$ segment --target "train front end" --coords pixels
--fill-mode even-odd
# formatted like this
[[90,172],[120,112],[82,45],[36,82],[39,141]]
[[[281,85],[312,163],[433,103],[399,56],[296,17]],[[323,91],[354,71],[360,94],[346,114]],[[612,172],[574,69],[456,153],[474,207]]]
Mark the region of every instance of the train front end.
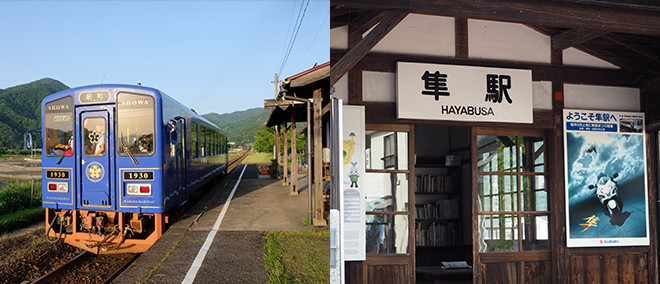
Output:
[[164,164],[163,143],[157,134],[166,127],[156,122],[163,121],[161,117],[159,92],[154,89],[134,86],[116,85],[98,85],[67,90],[47,97],[42,103],[42,134],[43,140],[42,163],[42,203],[46,210],[46,233],[50,242],[62,239],[72,245],[99,254],[144,252],[161,236],[167,219],[167,205],[163,201],[163,194],[171,194],[163,187],[162,180]]

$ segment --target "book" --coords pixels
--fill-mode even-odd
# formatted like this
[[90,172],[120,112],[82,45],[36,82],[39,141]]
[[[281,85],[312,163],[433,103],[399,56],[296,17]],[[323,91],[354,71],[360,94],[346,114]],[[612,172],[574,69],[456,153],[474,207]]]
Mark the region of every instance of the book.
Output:
[[466,261],[442,261],[443,268],[448,269],[470,269],[471,267],[472,266],[468,265]]

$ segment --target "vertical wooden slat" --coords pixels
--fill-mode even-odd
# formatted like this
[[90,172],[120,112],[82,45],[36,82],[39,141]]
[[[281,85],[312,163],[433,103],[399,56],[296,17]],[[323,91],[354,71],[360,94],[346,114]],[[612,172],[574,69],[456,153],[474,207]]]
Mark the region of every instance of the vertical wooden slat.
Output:
[[[409,172],[408,176],[408,180],[414,180],[415,174],[414,153],[415,155],[415,126],[411,124],[408,131],[408,168]],[[414,224],[409,226],[409,249],[411,258],[410,261],[413,264],[412,269],[416,269],[416,252],[417,254],[415,243],[415,217],[414,213],[415,207],[413,206],[408,206],[409,220],[409,224]],[[408,204],[415,204],[414,186],[414,182],[408,182]],[[416,273],[412,273],[412,279],[413,283],[416,283]]]
[[455,56],[458,58],[469,58],[469,51],[468,44],[469,40],[468,33],[468,22],[467,18],[455,18]]
[[[563,130],[562,119],[564,106],[563,95],[563,84],[560,82],[552,82],[553,105],[554,129],[550,131],[548,142],[548,146],[549,167],[550,171],[548,200],[550,201],[551,214],[550,231],[551,245],[553,264],[553,270],[558,272],[569,270],[567,258],[568,258],[566,246],[566,215],[564,179],[563,142]],[[561,50],[551,50],[551,63],[557,65],[561,65],[563,61]],[[567,283],[569,276],[564,273],[553,273],[553,283]],[[561,97],[555,95],[561,93]]]
[[479,229],[478,206],[477,177],[476,171],[477,159],[477,137],[475,128],[473,126],[470,130],[471,134],[471,178],[472,182],[471,191],[471,205],[472,221],[471,227],[472,236],[473,264],[475,268],[480,268],[482,275],[473,274],[473,282],[478,284],[481,283],[485,283],[484,280],[486,267],[480,265],[479,252]]
[[601,257],[598,255],[586,255],[585,258],[585,268],[584,266],[585,274],[585,283],[594,284],[601,283],[601,263],[600,265]]
[[524,277],[520,279],[522,279],[523,283],[552,283],[552,261],[526,261],[524,267]]
[[603,255],[603,284],[618,284],[618,260],[617,255],[610,254],[608,255]]
[[634,255],[619,255],[618,262],[618,283],[625,284],[631,284],[635,283],[634,270]]
[[646,254],[640,254],[638,255],[634,255],[635,259],[635,265],[634,269],[635,273],[635,283],[640,284],[644,284],[649,283],[648,274],[647,258]]
[[651,283],[660,283],[660,277],[658,274],[658,213],[659,215],[658,207],[657,184],[658,148],[658,132],[646,133],[647,149],[647,172],[648,176],[647,181],[648,195],[649,227],[650,233],[649,231],[650,240],[649,251],[647,268],[648,274],[648,281]]
[[570,282],[568,283],[575,284],[584,284],[585,282],[584,263],[583,257],[579,255],[575,255],[570,257]]

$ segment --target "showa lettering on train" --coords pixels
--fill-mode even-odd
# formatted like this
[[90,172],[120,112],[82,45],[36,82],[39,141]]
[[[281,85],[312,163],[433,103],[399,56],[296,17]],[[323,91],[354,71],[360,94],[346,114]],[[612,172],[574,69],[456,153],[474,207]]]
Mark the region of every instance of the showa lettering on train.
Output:
[[149,101],[147,100],[131,100],[127,101],[121,101],[121,105],[128,106],[145,105],[149,105]]
[[70,106],[68,105],[51,105],[47,107],[47,110],[50,111],[69,110],[70,110]]

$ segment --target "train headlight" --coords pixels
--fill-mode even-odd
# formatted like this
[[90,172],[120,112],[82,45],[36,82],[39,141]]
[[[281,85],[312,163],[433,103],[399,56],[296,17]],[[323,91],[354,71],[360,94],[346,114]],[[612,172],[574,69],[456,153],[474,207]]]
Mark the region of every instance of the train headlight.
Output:
[[68,193],[68,183],[66,182],[48,182],[48,191],[51,192]]
[[151,195],[152,190],[151,184],[127,184],[127,194],[130,195]]

